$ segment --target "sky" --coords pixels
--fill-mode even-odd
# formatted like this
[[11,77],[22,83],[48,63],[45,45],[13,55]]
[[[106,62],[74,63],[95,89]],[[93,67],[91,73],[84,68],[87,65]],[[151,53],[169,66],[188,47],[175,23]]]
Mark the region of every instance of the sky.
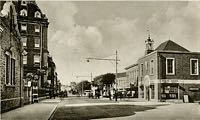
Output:
[[48,31],[48,48],[53,59],[57,67],[56,70],[59,78],[62,84],[68,84],[73,81],[78,83],[82,80],[90,80],[90,77],[75,77],[78,76],[88,76],[92,73],[93,77],[102,74],[115,72],[115,62],[107,61],[92,60],[88,63],[85,58],[89,57],[100,58],[115,58],[114,53],[118,50],[118,56],[120,60],[118,64],[118,72],[125,72],[124,68],[133,64],[136,63],[138,58],[144,56],[145,48],[145,42],[149,33],[154,41],[154,49],[160,44],[170,39],[189,50],[193,52],[200,52],[200,14],[197,12],[200,11],[200,2],[187,2],[189,1],[181,2],[167,2],[151,1],[145,2],[129,1],[119,2],[121,1],[88,2],[84,1],[80,2],[76,1],[36,1],[42,12],[47,16],[50,23]]

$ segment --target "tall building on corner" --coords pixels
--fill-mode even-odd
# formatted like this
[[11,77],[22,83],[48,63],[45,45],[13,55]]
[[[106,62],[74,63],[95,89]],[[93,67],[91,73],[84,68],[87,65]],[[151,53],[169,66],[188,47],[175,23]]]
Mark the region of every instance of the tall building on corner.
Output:
[[20,1],[15,1],[15,3],[17,14],[18,23],[19,29],[21,36],[21,41],[22,41],[25,52],[23,58],[24,72],[23,77],[25,84],[25,86],[29,82],[27,78],[29,75],[33,75],[34,77],[37,81],[35,85],[35,88],[37,92],[39,97],[45,96],[45,92],[44,85],[45,81],[47,81],[47,73],[46,71],[48,66],[48,62],[47,60],[49,52],[48,49],[48,42],[47,38],[48,28],[49,23],[47,18],[45,14],[44,15],[38,6],[35,1],[31,1],[19,0]]

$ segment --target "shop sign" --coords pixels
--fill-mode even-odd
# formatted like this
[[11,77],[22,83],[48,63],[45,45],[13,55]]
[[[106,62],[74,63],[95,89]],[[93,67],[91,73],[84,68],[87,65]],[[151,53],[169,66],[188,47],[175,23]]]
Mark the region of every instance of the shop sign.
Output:
[[189,88],[189,90],[194,91],[198,91],[200,89],[198,88],[193,88],[195,87],[191,88],[193,87]]
[[178,83],[178,80],[174,79],[161,79],[161,83]]

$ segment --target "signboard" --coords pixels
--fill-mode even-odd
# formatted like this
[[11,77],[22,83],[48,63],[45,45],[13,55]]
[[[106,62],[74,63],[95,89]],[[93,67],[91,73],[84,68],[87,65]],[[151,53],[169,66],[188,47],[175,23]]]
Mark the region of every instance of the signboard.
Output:
[[198,88],[192,87],[194,88],[189,88],[190,91],[198,91],[200,89]]
[[178,83],[178,80],[176,79],[161,79],[161,83]]
[[189,98],[188,95],[184,95],[184,102],[187,103],[189,102]]

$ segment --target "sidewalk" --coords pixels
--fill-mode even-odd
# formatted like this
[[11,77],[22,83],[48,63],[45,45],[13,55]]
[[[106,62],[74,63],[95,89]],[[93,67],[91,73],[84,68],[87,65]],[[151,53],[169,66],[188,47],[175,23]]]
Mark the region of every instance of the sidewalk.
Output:
[[[158,106],[156,109],[148,110],[144,112],[136,112],[136,114],[135,115],[120,117],[111,118],[107,118],[97,119],[100,120],[200,120],[200,105],[197,104],[199,103],[182,103],[180,104],[172,104],[164,106]],[[93,120],[95,120],[94,118]]]
[[30,105],[26,105],[23,107],[12,110],[5,113],[2,113],[1,115],[1,119],[4,120],[48,120],[51,115],[56,108],[60,101],[60,99],[58,98],[54,99],[48,99],[40,101],[38,102],[40,103],[35,103]]

